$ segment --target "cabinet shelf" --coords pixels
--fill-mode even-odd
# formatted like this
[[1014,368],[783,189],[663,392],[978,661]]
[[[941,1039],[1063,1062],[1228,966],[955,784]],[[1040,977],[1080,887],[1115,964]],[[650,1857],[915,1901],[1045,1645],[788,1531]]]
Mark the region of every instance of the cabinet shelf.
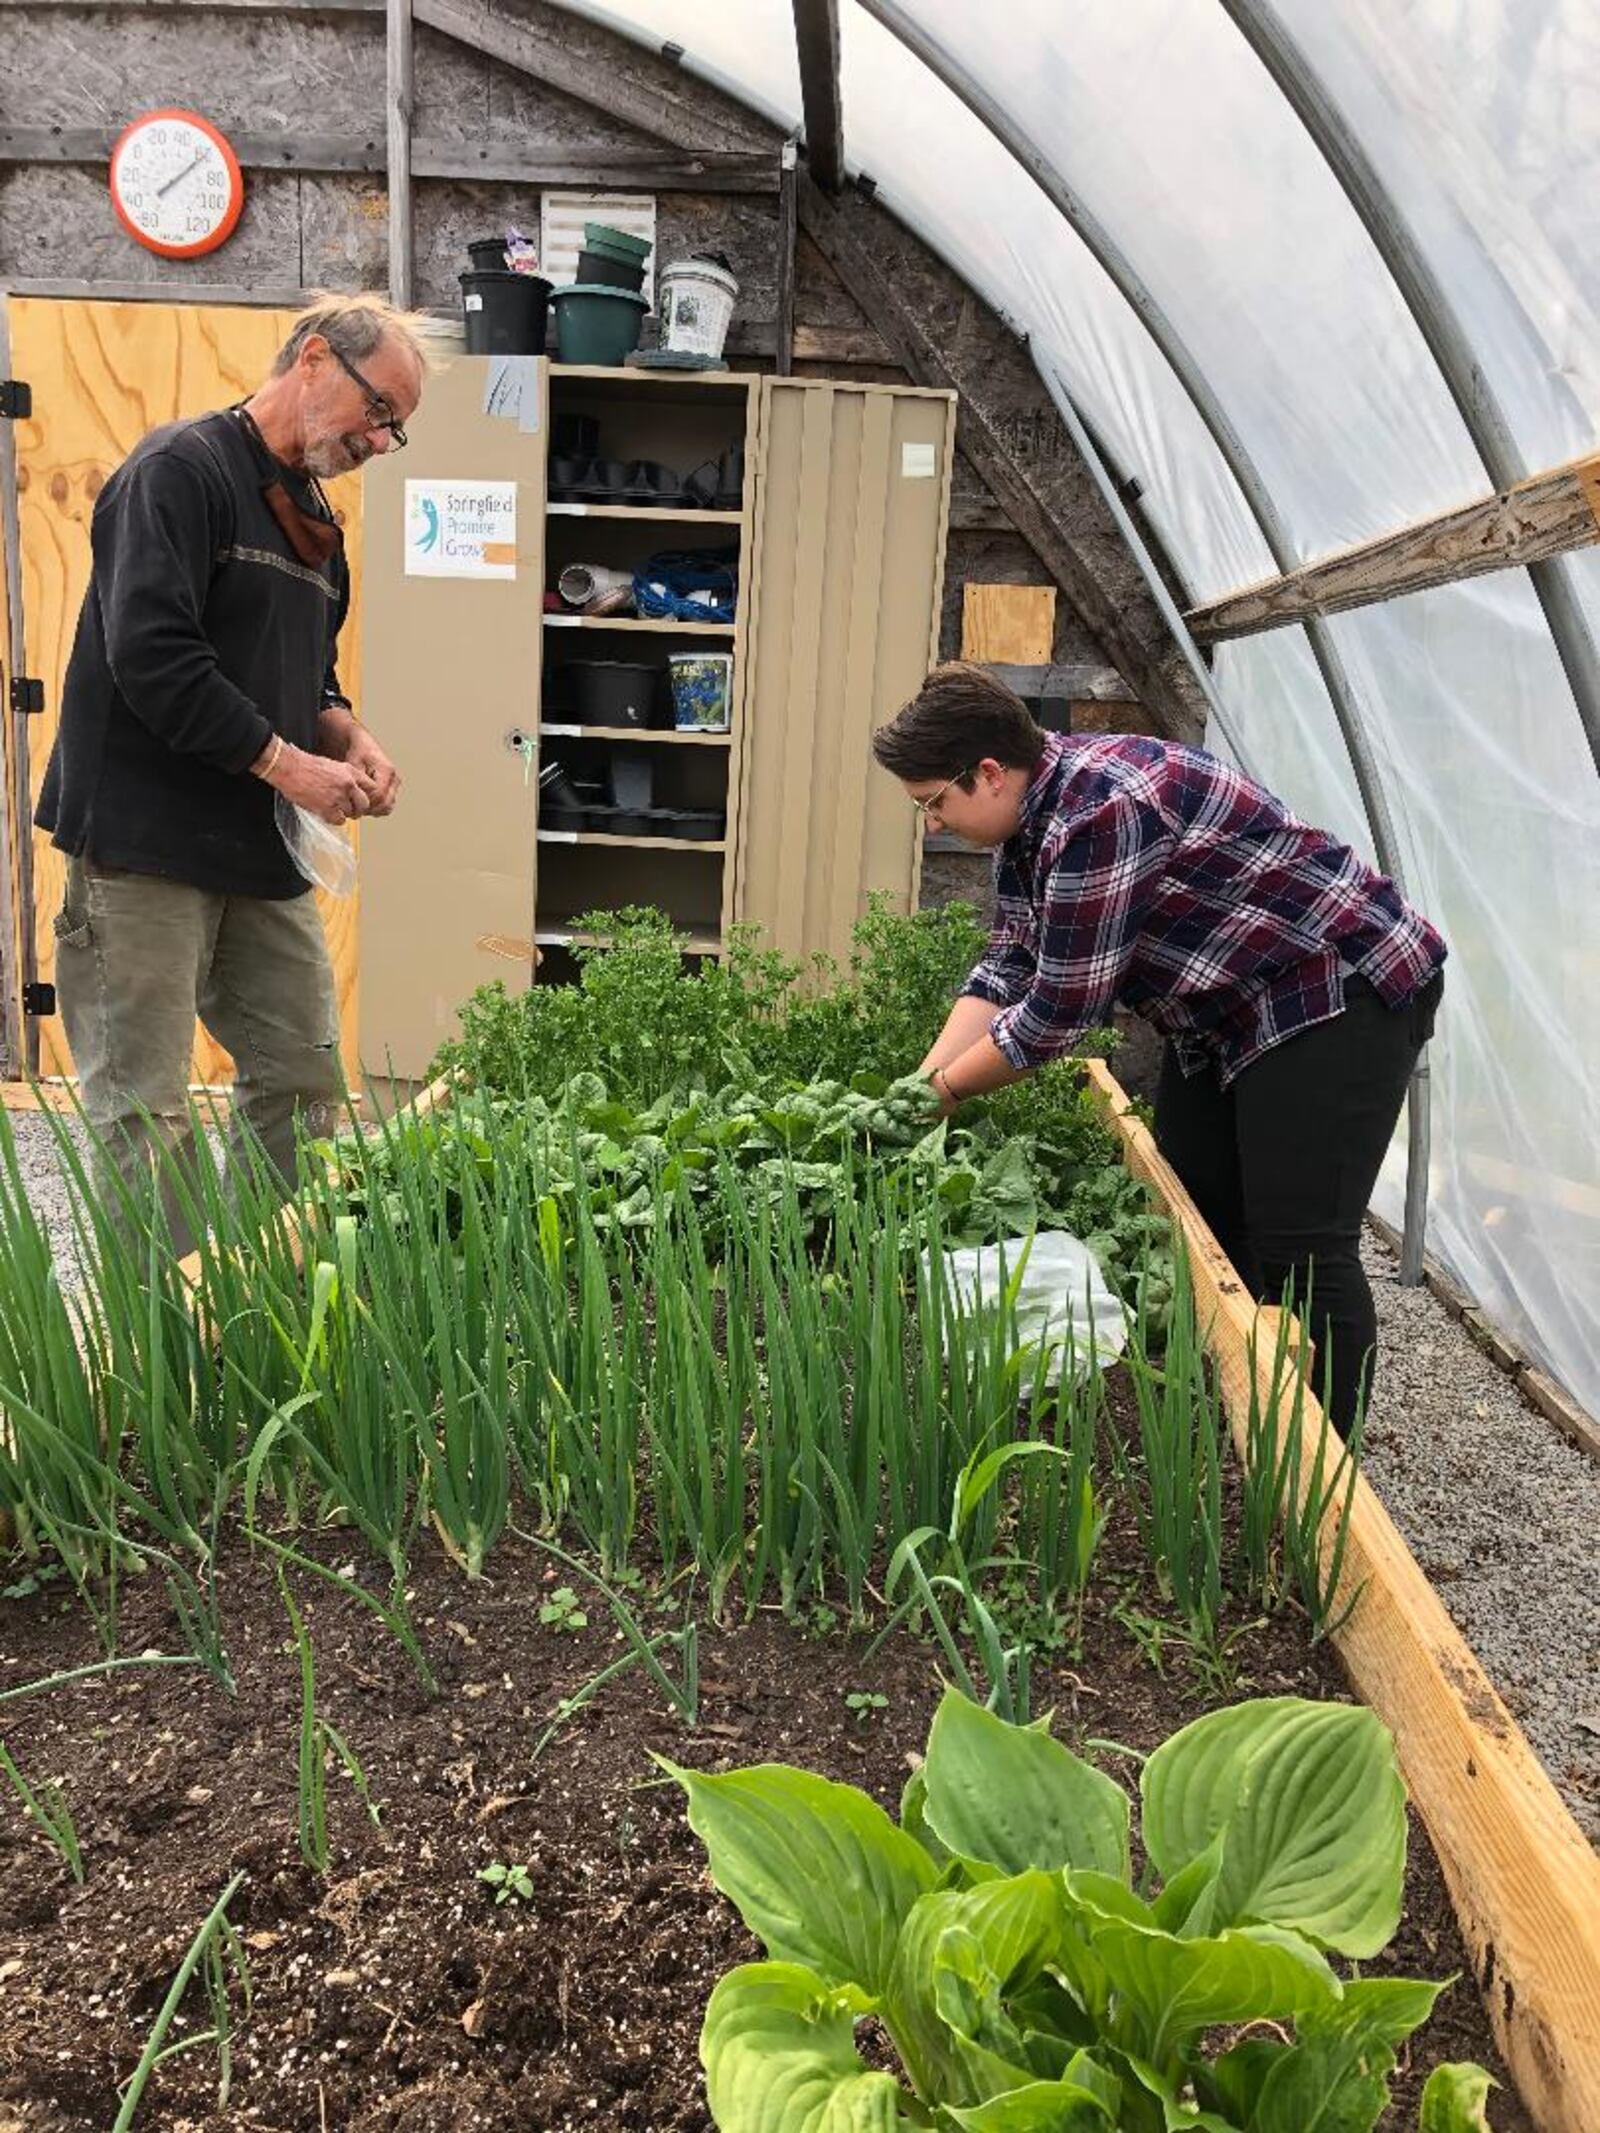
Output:
[[673,507],[614,506],[558,501],[547,504],[547,516],[594,519],[611,521],[674,522],[723,526],[740,526],[744,517],[741,512],[699,509],[691,506]]
[[545,628],[605,630],[688,636],[732,636],[736,623],[704,623],[667,619],[622,618],[610,616],[574,615],[547,613],[542,617]]
[[725,839],[710,840],[687,838],[626,836],[595,832],[577,832],[540,829],[536,834],[540,844],[616,847],[680,853],[720,855],[726,852]]
[[599,726],[545,721],[538,726],[541,736],[587,740],[618,741],[651,745],[731,746],[732,736],[727,730],[719,732],[667,729],[644,729],[622,726]]

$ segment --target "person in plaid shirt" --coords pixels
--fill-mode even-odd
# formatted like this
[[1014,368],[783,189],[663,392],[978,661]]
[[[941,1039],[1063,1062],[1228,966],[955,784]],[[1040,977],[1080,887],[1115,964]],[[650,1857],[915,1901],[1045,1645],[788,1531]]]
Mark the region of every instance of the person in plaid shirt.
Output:
[[1300,820],[1270,792],[1205,750],[1128,734],[1066,736],[1041,730],[1019,698],[982,668],[954,663],[933,670],[915,698],[872,737],[876,761],[899,778],[926,820],[995,853],[996,910],[990,942],[922,1065],[948,1111],[1065,1053],[1118,1006],[1139,1013],[1167,1037],[1155,1113],[1156,1139],[1238,1271],[1263,1300],[1311,1296],[1312,1334],[1331,1420],[1348,1431],[1369,1384],[1377,1320],[1359,1252],[1361,1220],[1442,993],[1445,944],[1435,928],[1345,844]]

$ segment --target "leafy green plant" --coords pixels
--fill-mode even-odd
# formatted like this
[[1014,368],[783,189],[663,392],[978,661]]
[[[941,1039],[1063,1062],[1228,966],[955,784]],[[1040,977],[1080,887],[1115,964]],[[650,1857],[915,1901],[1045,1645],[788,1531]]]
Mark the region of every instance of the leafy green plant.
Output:
[[876,1714],[889,1709],[889,1698],[881,1692],[858,1690],[845,1693],[844,1703],[858,1723],[865,1724]]
[[514,1902],[530,1902],[534,1900],[535,1890],[526,1865],[520,1863],[496,1861],[478,1871],[477,1878],[494,1891],[494,1900],[497,1907]]
[[[1131,1880],[1130,1801],[1117,1783],[1035,1726],[1014,1727],[951,1689],[942,1701],[897,1823],[860,1791],[778,1764],[710,1776],[661,1762],[687,1793],[690,1824],[706,1845],[712,1877],[768,1953],[718,1982],[700,2038],[712,2115],[723,2133],[802,2133],[819,2126],[943,2128],[948,2133],[1230,2133],[1302,2133],[1315,2116],[1346,2133],[1368,2133],[1382,2114],[1399,2046],[1427,2017],[1441,1987],[1415,1980],[1338,1973],[1332,1957],[1370,1961],[1392,1938],[1400,1918],[1406,1842],[1404,1794],[1388,1733],[1364,1708],[1283,1698],[1230,1706],[1182,1729],[1145,1761],[1140,1778],[1143,1846],[1160,1891],[1140,1892]],[[1483,2078],[1459,2069],[1429,2083],[1425,2133],[1469,2133]],[[855,2024],[873,2014],[894,2045],[899,2073],[870,2068],[855,2052]]]
[[539,1620],[542,1625],[564,1630],[577,1631],[587,1626],[588,1614],[579,1606],[576,1593],[570,1586],[561,1585],[555,1588],[539,1610]]

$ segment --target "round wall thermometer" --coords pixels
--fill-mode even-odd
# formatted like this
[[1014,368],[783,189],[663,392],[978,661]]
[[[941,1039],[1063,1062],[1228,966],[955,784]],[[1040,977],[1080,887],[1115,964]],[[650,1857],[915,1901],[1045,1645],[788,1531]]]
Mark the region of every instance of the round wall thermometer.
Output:
[[206,119],[187,109],[162,109],[145,113],[128,125],[112,149],[108,182],[115,213],[129,234],[152,251],[172,259],[203,255],[224,243],[237,225],[243,202],[243,180],[237,157],[224,135]]

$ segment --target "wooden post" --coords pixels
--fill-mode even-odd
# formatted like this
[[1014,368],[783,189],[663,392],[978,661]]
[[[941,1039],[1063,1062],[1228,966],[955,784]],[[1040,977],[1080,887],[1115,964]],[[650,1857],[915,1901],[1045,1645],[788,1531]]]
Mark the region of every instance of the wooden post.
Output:
[[[1542,2133],[1593,2133],[1600,2124],[1600,1859],[1591,1848],[1367,1480],[1358,1476],[1347,1533],[1340,1594],[1358,1593],[1353,1609],[1333,1638],[1353,1688],[1392,1731],[1407,1787],[1434,1844],[1493,2029],[1527,2109]],[[1189,1255],[1198,1318],[1214,1363],[1240,1457],[1245,1457],[1252,1395],[1271,1402],[1275,1319],[1251,1297],[1103,1061],[1088,1063],[1091,1093],[1124,1144],[1125,1160],[1167,1207]],[[1308,1388],[1303,1405],[1303,1495],[1325,1420]],[[1336,1519],[1329,1518],[1319,1538],[1325,1565],[1334,1542]]]
[[387,88],[387,177],[388,189],[389,285],[391,302],[405,310],[413,304],[414,276],[411,147],[414,87],[412,0],[387,0],[386,19]]
[[780,376],[791,375],[793,366],[797,220],[797,145],[792,139],[783,144],[780,161],[775,362],[775,373]]

